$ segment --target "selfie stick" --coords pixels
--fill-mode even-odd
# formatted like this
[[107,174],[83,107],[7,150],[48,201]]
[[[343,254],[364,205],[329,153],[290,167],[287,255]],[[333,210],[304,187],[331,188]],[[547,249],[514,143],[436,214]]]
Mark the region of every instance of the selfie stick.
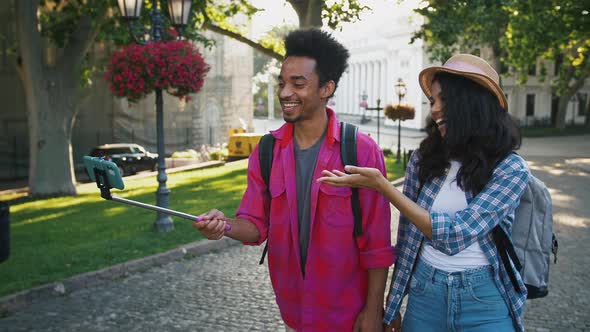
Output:
[[[139,207],[164,213],[193,221],[201,221],[200,217],[177,211],[161,207],[127,199],[111,195],[110,190],[112,188],[109,183],[105,170],[101,170],[94,168],[94,172],[97,185],[101,192],[101,197],[105,199]],[[231,230],[231,226],[228,224],[226,224],[225,231]]]

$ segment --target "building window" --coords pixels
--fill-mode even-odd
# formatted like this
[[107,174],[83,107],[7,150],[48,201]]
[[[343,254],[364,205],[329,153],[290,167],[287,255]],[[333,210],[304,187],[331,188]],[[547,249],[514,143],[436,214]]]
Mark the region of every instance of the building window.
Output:
[[534,116],[535,104],[535,94],[527,94],[526,97],[526,116]]
[[400,66],[402,68],[408,68],[410,64],[410,61],[407,59],[403,59],[402,61],[401,59]]
[[588,95],[585,93],[578,93],[578,116],[583,116],[585,115],[586,107],[588,100]]

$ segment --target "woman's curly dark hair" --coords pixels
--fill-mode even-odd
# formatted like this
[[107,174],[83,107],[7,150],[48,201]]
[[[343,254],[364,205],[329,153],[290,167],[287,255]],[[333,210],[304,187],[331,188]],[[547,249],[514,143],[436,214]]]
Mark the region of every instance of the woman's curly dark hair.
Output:
[[319,29],[311,28],[313,29],[302,29],[293,31],[288,34],[285,39],[285,45],[286,51],[285,58],[292,56],[302,56],[312,58],[316,60],[316,72],[319,77],[319,83],[321,87],[328,81],[333,80],[337,89],[339,80],[348,66],[347,61],[349,57],[349,51],[341,44],[333,38],[330,34]]
[[443,104],[443,111],[446,118],[446,134],[444,139],[433,120],[429,116],[426,127],[427,136],[421,143],[419,149],[421,158],[418,162],[420,183],[424,183],[434,177],[442,176],[450,165],[450,160],[457,160],[462,164],[457,176],[457,183],[463,190],[468,191],[475,195],[482,191],[491,178],[495,166],[510,153],[520,147],[521,141],[520,131],[506,110],[502,109],[496,97],[486,89],[478,84],[461,76],[442,72],[435,75],[433,81],[437,81],[441,87],[441,97]]

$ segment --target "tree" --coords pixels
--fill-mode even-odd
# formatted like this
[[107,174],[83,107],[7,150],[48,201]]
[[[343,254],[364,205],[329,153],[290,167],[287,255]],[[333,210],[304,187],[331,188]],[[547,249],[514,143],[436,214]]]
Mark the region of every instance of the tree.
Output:
[[[88,68],[87,57],[88,51],[96,41],[105,41],[119,45],[131,42],[127,26],[120,21],[116,0],[15,0],[17,71],[25,91],[29,132],[29,195],[34,196],[59,195],[76,195],[71,143],[71,134],[79,106],[92,91],[84,88],[93,72]],[[184,33],[186,38],[209,46],[212,42],[202,34],[202,29],[206,28],[241,41],[271,57],[281,59],[281,44],[277,41],[253,41],[245,37],[243,31],[231,24],[232,17],[242,14],[249,18],[259,10],[244,0],[192,0],[194,25],[187,27]],[[340,23],[354,20],[366,7],[359,5],[359,0],[336,0],[329,6],[322,0],[287,0],[301,15],[305,15],[305,26],[322,26],[317,17],[317,11],[321,10],[322,16],[332,28],[338,27]],[[144,0],[145,8],[139,22],[148,25],[151,1]],[[160,6],[167,9],[167,0],[160,0]],[[47,56],[49,49],[55,56]]]
[[[26,100],[29,135],[29,191],[31,195],[76,194],[71,148],[71,135],[75,117],[78,110],[77,106],[84,97],[79,91],[80,74],[78,71],[85,59],[85,55],[100,31],[91,18],[92,14],[100,21],[106,17],[106,7],[98,4],[102,1],[87,1],[91,10],[78,6],[79,15],[72,13],[77,9],[65,4],[24,0],[16,1],[17,45],[18,53],[17,72],[23,84]],[[41,22],[37,15],[38,11],[45,13],[52,11],[64,13],[63,21],[73,20],[77,15],[76,28],[65,31],[55,31],[55,36],[65,36],[60,40],[56,39],[57,46],[61,46],[59,55],[55,61],[46,61],[42,32],[37,26],[45,27],[55,23],[56,17],[52,15],[41,15]]]
[[503,54],[499,41],[505,33],[508,21],[508,17],[503,9],[504,0],[500,1],[477,0],[463,1],[429,0],[425,6],[414,11],[426,18],[420,29],[413,34],[411,41],[412,43],[417,39],[422,39],[427,45],[431,59],[443,62],[458,52],[475,52],[482,47],[489,47],[493,53],[492,65],[500,73],[500,58]]
[[[432,59],[443,61],[458,51],[465,52],[473,52],[482,47],[489,47],[493,53],[493,65],[498,72],[502,72],[501,66],[511,67],[520,84],[526,83],[530,66],[539,58],[550,60],[561,64],[558,77],[551,82],[553,90],[560,99],[555,125],[559,128],[564,128],[568,101],[583,85],[590,72],[588,56],[590,27],[587,2],[571,0],[566,1],[546,0],[532,1],[510,0],[489,1],[485,0],[455,1],[431,0],[425,1],[426,5],[415,11],[425,17],[426,21],[414,35],[412,41],[420,37],[427,43]],[[543,68],[542,75],[547,71]]]
[[[330,29],[340,29],[343,23],[353,22],[359,19],[360,14],[370,8],[360,4],[360,0],[336,0],[332,1],[320,0],[286,0],[293,8],[298,16],[300,28],[318,27],[322,27],[324,20]],[[228,20],[220,19],[220,17],[214,17],[205,11],[201,13],[204,19],[202,27],[245,43],[267,56],[282,61],[284,50],[283,51],[282,40],[274,38],[265,38],[259,41],[254,41],[246,37],[244,33],[241,33],[239,28],[231,24]]]
[[[555,126],[561,129],[565,128],[568,101],[583,87],[585,81],[590,75],[590,15],[587,1],[567,1],[537,0],[535,1],[512,1],[506,9],[509,14],[509,22],[506,33],[502,41],[502,46],[507,52],[506,63],[513,68],[522,81],[526,82],[527,74],[530,64],[535,63],[537,58],[552,60],[558,67],[558,75],[551,83],[555,95],[559,96],[558,110],[555,119]],[[544,77],[547,69],[543,68],[541,72]]]
[[[60,195],[75,195],[76,191],[72,157],[71,138],[73,125],[81,103],[91,91],[80,84],[81,79],[92,74],[85,65],[87,52],[96,40],[105,40],[120,44],[129,43],[130,39],[127,27],[118,20],[116,0],[19,0],[15,2],[17,56],[16,67],[25,92],[29,133],[29,194],[33,196]],[[235,0],[222,5],[213,0],[193,0],[194,12],[210,11],[225,18],[241,13],[252,15],[257,9],[249,5],[243,0]],[[189,27],[186,32],[187,37],[193,40],[208,41],[197,29]],[[149,22],[147,10],[144,10],[140,22]],[[48,50],[52,50],[56,57],[46,55]],[[160,1],[162,7],[166,9],[166,1]],[[147,9],[151,6],[150,2],[145,2]]]

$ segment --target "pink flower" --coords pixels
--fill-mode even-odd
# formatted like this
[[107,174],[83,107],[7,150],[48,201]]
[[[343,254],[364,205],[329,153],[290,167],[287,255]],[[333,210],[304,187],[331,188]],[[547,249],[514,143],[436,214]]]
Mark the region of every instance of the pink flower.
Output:
[[[112,54],[107,71],[103,77],[109,84],[109,88],[116,96],[128,98],[132,102],[139,100],[156,88],[160,88],[182,99],[190,100],[188,94],[200,91],[203,85],[205,76],[209,69],[198,50],[193,44],[185,40],[180,41],[176,40],[150,43],[143,46],[134,44],[123,47]],[[175,38],[171,32],[170,37]]]

